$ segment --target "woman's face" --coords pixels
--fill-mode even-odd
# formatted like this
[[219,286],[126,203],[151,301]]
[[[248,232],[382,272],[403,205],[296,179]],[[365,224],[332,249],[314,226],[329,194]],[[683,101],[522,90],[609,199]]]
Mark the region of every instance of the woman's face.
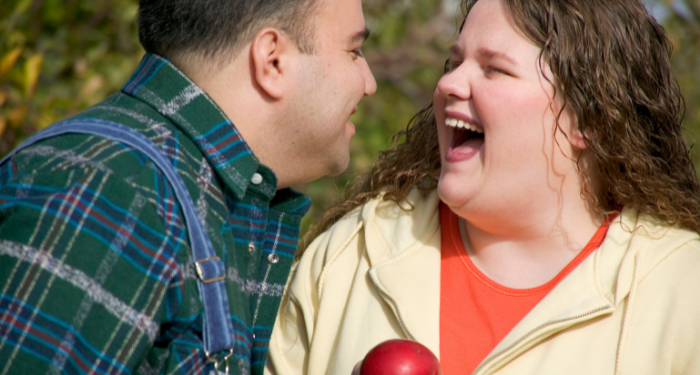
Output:
[[[459,38],[450,50],[450,70],[440,80],[434,94],[434,105],[437,122],[442,166],[438,190],[440,198],[458,214],[470,221],[485,213],[501,220],[504,212],[514,215],[534,213],[538,206],[557,202],[556,196],[573,192],[580,196],[580,188],[575,161],[571,160],[573,150],[569,142],[561,133],[557,132],[558,146],[554,139],[555,119],[559,106],[550,103],[555,91],[541,72],[538,61],[540,49],[517,30],[502,0],[480,0],[471,10]],[[561,129],[570,135],[573,116],[567,109],[559,121]],[[545,65],[545,73],[551,81],[553,77]]]

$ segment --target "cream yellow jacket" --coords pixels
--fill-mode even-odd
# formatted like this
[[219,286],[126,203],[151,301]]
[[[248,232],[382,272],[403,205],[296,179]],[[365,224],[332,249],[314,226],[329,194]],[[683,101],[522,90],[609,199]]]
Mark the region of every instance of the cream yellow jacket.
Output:
[[[700,241],[697,233],[658,225],[626,208],[612,225],[601,247],[587,258],[527,315],[482,362],[473,374],[655,374],[700,374]],[[375,200],[352,212],[312,243],[296,267],[271,338],[266,372],[280,374],[350,374],[353,367],[376,344],[392,338],[411,338],[423,343],[439,356],[440,252],[441,247],[437,195],[433,193],[425,197],[414,191],[410,197],[415,209],[409,212],[401,211],[395,203]]]

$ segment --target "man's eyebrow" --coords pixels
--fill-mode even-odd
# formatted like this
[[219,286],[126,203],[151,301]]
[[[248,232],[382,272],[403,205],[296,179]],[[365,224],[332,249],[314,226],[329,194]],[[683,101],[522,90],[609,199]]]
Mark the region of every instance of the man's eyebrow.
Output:
[[363,30],[358,32],[351,36],[350,41],[351,45],[361,41],[365,41],[369,36],[370,35],[370,31],[366,26]]
[[489,59],[502,59],[514,65],[518,65],[517,64],[516,60],[507,54],[503,52],[496,51],[488,48],[481,48],[477,51],[478,55],[479,55]]
[[460,53],[462,49],[461,48],[459,45],[455,44],[453,44],[449,49],[450,56],[451,55],[456,55]]

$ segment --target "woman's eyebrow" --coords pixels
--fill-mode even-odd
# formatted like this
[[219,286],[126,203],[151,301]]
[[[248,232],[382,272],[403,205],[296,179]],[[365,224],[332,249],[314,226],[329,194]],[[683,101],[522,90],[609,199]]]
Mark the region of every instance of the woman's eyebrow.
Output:
[[478,55],[488,59],[501,59],[505,60],[513,65],[517,65],[517,61],[506,53],[490,49],[486,47],[482,47],[477,50]]
[[[477,56],[488,59],[502,59],[514,65],[517,65],[517,61],[512,57],[506,53],[494,50],[487,47],[480,47],[476,52]],[[450,55],[461,55],[463,51],[463,47],[458,44],[453,44],[449,49]]]

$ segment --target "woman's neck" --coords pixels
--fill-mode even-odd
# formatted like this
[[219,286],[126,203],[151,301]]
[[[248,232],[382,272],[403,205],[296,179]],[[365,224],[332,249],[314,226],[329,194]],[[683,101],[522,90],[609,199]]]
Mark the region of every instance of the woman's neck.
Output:
[[508,287],[520,289],[536,287],[546,283],[557,275],[585,247],[602,223],[602,219],[590,214],[582,201],[571,205],[535,215],[530,211],[527,216],[527,220],[518,220],[518,212],[510,212],[504,215],[499,225],[483,225],[460,218],[460,233],[466,250],[474,264],[485,274],[495,282]]

